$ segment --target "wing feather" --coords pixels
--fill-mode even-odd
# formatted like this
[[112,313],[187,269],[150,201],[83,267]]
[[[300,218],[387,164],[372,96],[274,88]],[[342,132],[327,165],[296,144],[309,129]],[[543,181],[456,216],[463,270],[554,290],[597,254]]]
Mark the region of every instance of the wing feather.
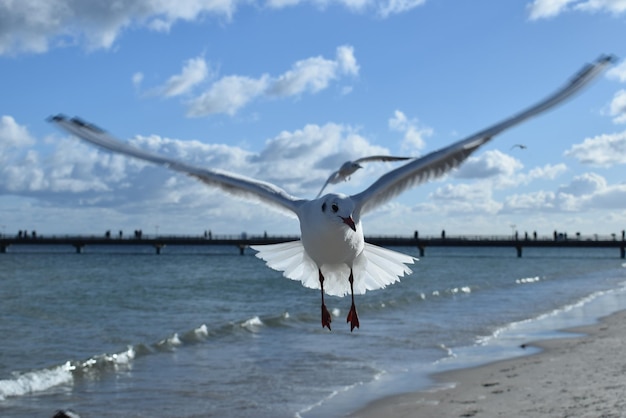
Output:
[[395,156],[379,155],[375,155],[373,156],[363,157],[358,159],[353,162],[358,163],[365,162],[380,161],[385,162],[398,161],[407,160],[412,158],[414,157],[403,157]]
[[381,176],[375,183],[362,192],[352,196],[356,204],[356,213],[363,214],[388,201],[408,189],[434,178],[439,177],[457,167],[477,149],[505,130],[510,128],[563,102],[581,89],[604,71],[607,66],[615,60],[612,56],[602,56],[593,64],[588,64],[572,78],[570,82],[542,101],[511,117],[471,136],[442,149],[410,162]]
[[295,281],[299,281],[307,288],[319,289],[320,287],[317,265],[307,254],[300,240],[276,244],[250,246],[257,252],[255,256],[265,261],[268,267],[278,271],[282,271],[284,276]]
[[269,204],[277,208],[294,212],[305,200],[296,198],[273,184],[236,174],[214,169],[207,169],[193,166],[176,160],[139,149],[117,139],[95,125],[85,122],[78,118],[68,118],[62,115],[57,115],[48,119],[64,130],[90,143],[110,151],[122,154],[163,166],[196,178],[207,184],[218,188],[232,195]]

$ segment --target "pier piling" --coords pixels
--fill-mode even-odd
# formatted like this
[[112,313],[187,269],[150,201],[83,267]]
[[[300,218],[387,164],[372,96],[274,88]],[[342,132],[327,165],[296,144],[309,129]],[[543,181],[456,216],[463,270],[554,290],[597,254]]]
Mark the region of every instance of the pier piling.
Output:
[[162,254],[161,253],[162,248],[165,247],[165,244],[157,243],[158,244],[154,244],[154,248],[155,248],[157,256],[158,255]]

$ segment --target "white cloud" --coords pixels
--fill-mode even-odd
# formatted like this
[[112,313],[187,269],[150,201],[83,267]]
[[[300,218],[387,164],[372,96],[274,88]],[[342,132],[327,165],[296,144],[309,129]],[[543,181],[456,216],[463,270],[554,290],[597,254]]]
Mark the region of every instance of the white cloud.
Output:
[[471,157],[464,163],[459,168],[454,175],[456,178],[467,179],[481,179],[499,176],[510,177],[523,168],[523,164],[518,160],[498,150],[489,150],[479,156]]
[[581,212],[587,210],[600,210],[623,209],[626,198],[626,184],[609,185],[605,178],[595,173],[584,173],[573,178],[570,183],[559,187],[556,191],[540,191],[524,194],[516,194],[506,197],[503,212],[537,211],[550,212]]
[[621,184],[617,185],[609,186],[604,189],[597,191],[592,197],[588,203],[588,207],[600,209],[624,209],[624,203],[626,200],[626,184]]
[[302,0],[267,0],[266,4],[270,7],[278,9],[293,6],[295,6],[302,2],[300,1]]
[[592,13],[597,12],[605,12],[617,15],[626,11],[626,1],[622,0],[535,0],[527,6],[529,11],[529,18],[532,20],[555,17],[562,13],[572,10]]
[[385,18],[389,16],[406,12],[424,4],[427,0],[311,0],[268,0],[267,6],[278,9],[287,7],[291,7],[305,3],[312,3],[322,9],[327,8],[329,4],[337,3],[344,6],[348,9],[355,12],[361,13],[368,9],[375,11],[378,16]]
[[534,0],[533,3],[528,5],[529,13],[529,19],[534,20],[545,18],[549,18],[554,17],[561,13],[567,9],[568,5],[577,0]]
[[[35,197],[41,202],[54,206],[77,206],[106,208],[130,214],[145,212],[150,208],[158,207],[160,213],[177,215],[182,203],[186,208],[218,212],[226,219],[237,221],[233,216],[248,205],[225,196],[219,191],[188,177],[157,166],[115,154],[111,154],[70,138],[50,140],[50,154],[43,155],[31,148],[34,142],[28,135],[29,141],[20,141],[22,152],[0,164],[0,194]],[[185,141],[153,135],[136,137],[128,141],[135,146],[181,160],[197,166],[230,171],[276,183],[291,193],[302,197],[315,196],[328,175],[342,163],[330,164],[338,156],[355,158],[365,153],[388,153],[387,149],[371,144],[351,127],[330,123],[325,125],[307,125],[299,130],[283,132],[268,140],[262,152],[253,153],[239,147],[222,144],[206,144],[195,140]],[[9,139],[0,143],[14,144],[16,138],[24,137],[26,131],[9,117],[4,117],[12,135],[0,135],[0,138]],[[362,179],[378,171],[367,168],[346,187],[354,187]],[[2,153],[0,158],[6,158],[7,153]],[[329,166],[319,165],[324,160]],[[225,201],[229,210],[224,210]]]
[[579,1],[574,7],[578,10],[590,12],[606,12],[611,13],[616,15],[626,11],[626,1],[622,0],[587,0],[583,1]]
[[609,112],[613,118],[613,122],[617,124],[621,124],[626,123],[626,90],[622,89],[615,94],[611,102]]
[[[238,0],[140,0],[111,2],[99,0],[28,0],[10,1],[5,0],[0,3],[0,55],[24,53],[43,53],[56,46],[63,45],[82,45],[90,50],[112,48],[126,28],[141,28],[161,32],[168,32],[178,21],[196,21],[210,15],[230,21],[239,5],[245,3]],[[408,11],[424,3],[424,0],[314,0],[311,2],[323,9],[329,3],[336,2],[352,10],[359,12],[371,6],[383,17]],[[276,9],[306,3],[301,0],[271,0],[265,4]]]
[[438,188],[429,197],[436,205],[437,209],[441,214],[454,215],[459,214],[466,215],[472,213],[484,215],[485,214],[497,214],[503,205],[493,199],[491,187],[484,183],[473,183],[471,184],[447,184]]
[[137,72],[133,74],[132,79],[133,86],[136,88],[138,88],[140,87],[144,77],[144,74],[140,72]]
[[555,193],[541,190],[539,191],[523,194],[514,194],[506,197],[503,208],[503,212],[508,212],[536,210],[553,210],[555,207]]
[[208,66],[203,57],[196,57],[186,61],[180,74],[174,75],[169,78],[165,84],[155,89],[154,92],[165,97],[171,97],[181,95],[189,92],[192,88],[206,79],[209,74]]
[[0,2],[0,55],[26,52],[41,53],[58,44],[83,44],[89,49],[111,48],[124,29],[131,27],[145,27],[153,30],[166,31],[177,21],[193,21],[201,18],[207,13],[230,19],[236,8],[237,0],[182,0],[170,1],[138,0],[122,2],[111,2],[96,0],[21,0]]
[[[259,167],[258,176],[272,182],[279,184],[298,195],[303,195],[315,196],[329,175],[340,167],[345,161],[355,159],[362,156],[376,154],[389,154],[389,149],[372,144],[352,127],[339,124],[330,123],[323,125],[307,124],[304,128],[293,131],[285,131],[267,141],[262,152],[250,159]],[[363,182],[368,179],[375,178],[385,169],[385,165],[369,164],[353,175],[350,182],[329,186],[328,191],[345,191],[346,187],[351,190],[362,187]]]
[[[264,219],[255,233],[264,231],[297,233],[297,224],[261,204],[250,212],[250,202],[230,198],[219,191],[190,178],[150,164],[107,153],[70,138],[48,138],[49,154],[44,155],[33,148],[37,141],[9,115],[1,119],[2,133],[0,143],[18,150],[0,166],[0,194],[34,198],[32,211],[50,214],[63,208],[80,207],[82,233],[89,226],[88,217],[93,217],[92,223],[101,228],[103,218],[117,230],[119,221],[130,225],[130,229],[141,228],[151,231],[157,223],[163,231],[180,232],[199,224],[198,230],[231,231],[235,224],[252,231],[255,218]],[[610,214],[610,210],[621,210],[626,199],[626,184],[612,185],[597,173],[584,173],[552,191],[539,191],[496,198],[494,194],[499,184],[509,178],[512,185],[546,178],[552,179],[566,171],[564,164],[536,167],[526,173],[521,172],[521,164],[511,157],[497,151],[490,151],[472,161],[471,178],[483,179],[466,184],[446,183],[430,194],[427,202],[409,206],[398,201],[385,205],[368,217],[367,228],[373,233],[423,229],[427,227],[421,219],[428,213],[428,229],[444,228],[451,233],[474,232],[482,225],[490,228],[495,222],[507,232],[510,223],[522,225],[521,221],[507,218],[516,214],[543,214],[556,218],[564,213],[579,214],[595,210]],[[180,140],[153,135],[136,137],[129,141],[136,146],[194,164],[243,174],[275,183],[297,196],[314,197],[328,175],[344,161],[366,155],[388,153],[385,148],[372,144],[353,127],[331,123],[323,125],[307,125],[300,129],[282,132],[267,140],[260,153],[234,146]],[[351,193],[360,190],[390,167],[373,163],[356,173],[351,182],[331,186],[332,190]],[[529,228],[546,228],[538,222]],[[407,218],[415,221],[407,226]],[[14,140],[26,136],[26,141]],[[33,225],[39,231],[43,226]]]
[[0,150],[17,147],[23,147],[33,145],[35,142],[34,138],[28,132],[27,128],[18,124],[13,117],[4,114],[0,119]]
[[424,138],[433,135],[433,130],[428,127],[422,127],[417,119],[408,119],[406,115],[400,110],[395,110],[393,116],[388,121],[389,128],[393,131],[402,132],[404,136],[401,146],[402,150],[408,152],[414,152],[419,151],[424,148],[425,144]]
[[269,96],[291,96],[300,94],[308,91],[312,93],[316,93],[328,87],[329,83],[338,78],[340,74],[354,75],[358,75],[359,67],[354,56],[354,52],[353,47],[344,45],[337,48],[336,60],[329,60],[322,57],[314,57],[296,62],[291,69],[273,80],[266,93]]
[[212,84],[207,91],[192,99],[188,103],[188,116],[199,117],[219,113],[225,113],[232,115],[253,101],[261,97],[271,98],[295,96],[308,92],[314,94],[329,87],[330,82],[336,80],[342,75],[357,75],[359,69],[352,46],[344,45],[337,48],[336,59],[331,60],[320,57],[313,57],[298,61],[289,70],[275,78],[265,74],[257,78],[233,75],[223,77]]
[[607,188],[607,181],[601,176],[594,173],[585,173],[581,175],[574,177],[572,181],[567,185],[559,187],[558,192],[578,197],[593,194],[599,190],[603,190]]
[[354,75],[358,75],[359,71],[359,66],[354,55],[354,48],[348,45],[344,45],[337,48],[337,62],[341,71],[345,74]]
[[576,158],[580,163],[609,167],[615,164],[626,164],[626,131],[612,134],[604,134],[591,138],[584,139],[583,143],[574,145],[563,154],[566,156]]
[[217,113],[225,113],[233,116],[239,109],[245,106],[250,102],[258,97],[267,89],[269,81],[269,77],[265,75],[257,79],[240,76],[228,76],[224,77],[212,84],[209,90],[197,97],[189,101],[188,116],[199,117]]
[[378,9],[379,15],[385,18],[389,16],[406,12],[424,4],[426,0],[387,0],[380,3]]
[[532,169],[525,175],[523,179],[523,183],[528,183],[535,180],[552,180],[559,176],[567,171],[567,166],[562,163],[554,165],[548,164],[542,167],[536,167]]
[[337,63],[320,57],[315,57],[296,62],[290,70],[281,75],[275,80],[273,80],[267,94],[271,96],[292,96],[308,91],[315,93],[326,88],[331,80],[337,76]]
[[607,78],[617,80],[622,83],[626,82],[626,60],[624,60],[618,65],[614,66],[608,70],[606,74]]

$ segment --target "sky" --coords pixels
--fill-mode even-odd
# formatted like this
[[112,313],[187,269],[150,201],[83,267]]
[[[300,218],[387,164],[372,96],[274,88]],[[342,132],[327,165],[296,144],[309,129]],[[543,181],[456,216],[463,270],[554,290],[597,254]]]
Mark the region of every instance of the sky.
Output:
[[[345,161],[376,154],[419,157],[462,139],[532,105],[565,84],[582,66],[605,54],[614,54],[618,61],[587,89],[562,105],[501,134],[454,172],[408,191],[363,218],[365,235],[440,235],[510,235],[515,231],[550,235],[555,231],[584,235],[621,233],[626,225],[626,1],[622,0],[313,0],[139,0],[120,2],[93,0],[0,0],[0,234],[14,235],[20,230],[36,231],[40,235],[126,233],[199,235],[210,230],[213,235],[250,234],[299,234],[298,221],[264,206],[235,198],[176,172],[96,149],[57,129],[45,119],[58,113],[80,117],[137,146],[204,167],[225,170],[272,182],[298,197],[314,198],[328,176]],[[347,182],[327,187],[326,192],[357,193],[400,163],[369,163]]]

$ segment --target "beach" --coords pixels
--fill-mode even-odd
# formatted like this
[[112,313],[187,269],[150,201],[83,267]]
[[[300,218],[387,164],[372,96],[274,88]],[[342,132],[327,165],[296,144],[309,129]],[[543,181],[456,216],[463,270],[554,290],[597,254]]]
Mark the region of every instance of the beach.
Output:
[[488,364],[473,368],[450,371],[433,376],[436,383],[434,387],[426,391],[405,394],[382,399],[351,415],[354,418],[395,417],[491,417],[514,416],[551,417],[622,417],[626,415],[626,378],[626,357],[623,349],[626,339],[626,311],[620,311],[599,320],[598,324],[566,330],[574,336],[543,341],[537,343],[529,342],[526,349],[532,346],[542,349],[539,353]]

